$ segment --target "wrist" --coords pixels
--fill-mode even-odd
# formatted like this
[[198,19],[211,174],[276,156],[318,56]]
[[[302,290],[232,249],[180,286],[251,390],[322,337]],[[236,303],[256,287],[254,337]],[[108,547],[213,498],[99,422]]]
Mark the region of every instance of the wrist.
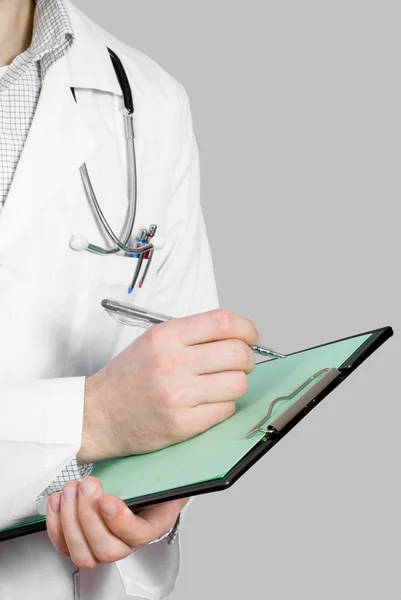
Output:
[[107,450],[108,444],[107,428],[105,424],[105,417],[102,408],[101,388],[100,373],[95,373],[94,375],[86,377],[85,381],[83,419],[81,445],[80,449],[76,456],[78,465],[86,463],[95,462],[108,458]]

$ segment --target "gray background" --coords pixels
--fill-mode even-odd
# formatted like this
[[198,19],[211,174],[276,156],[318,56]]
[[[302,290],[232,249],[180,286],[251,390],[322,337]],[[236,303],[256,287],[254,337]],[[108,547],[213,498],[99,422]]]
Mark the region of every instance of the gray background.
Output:
[[[110,2],[78,0],[77,5],[114,35],[148,54],[184,84],[190,97],[201,159],[203,203],[211,243],[222,306],[251,317],[259,327],[264,342],[287,352],[389,324],[400,330],[400,191],[401,111],[399,3],[386,1],[259,1],[117,0]],[[400,600],[400,438],[400,338],[396,335],[230,490],[198,499],[189,511],[182,532],[183,568],[173,600],[237,600],[258,596],[280,600],[376,599]],[[247,243],[250,251],[238,253],[236,245]]]

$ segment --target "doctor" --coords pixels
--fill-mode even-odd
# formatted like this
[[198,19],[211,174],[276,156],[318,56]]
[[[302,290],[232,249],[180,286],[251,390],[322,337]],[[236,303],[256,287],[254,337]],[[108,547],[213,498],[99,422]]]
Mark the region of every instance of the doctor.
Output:
[[[44,513],[47,517],[47,531],[0,543],[0,600],[111,600],[133,597],[158,600],[172,593],[179,568],[178,526],[188,499],[148,507],[134,515],[119,498],[104,494],[100,481],[90,475],[94,460],[151,451],[189,438],[234,414],[236,400],[246,391],[246,376],[254,367],[254,358],[249,346],[260,342],[255,326],[245,318],[216,309],[217,299],[212,263],[200,205],[198,159],[188,99],[183,87],[150,59],[120,42],[96,25],[66,0],[0,0],[0,466],[1,470],[0,529]],[[126,295],[137,259],[120,253],[105,255],[70,249],[72,235],[85,235],[94,245],[113,246],[87,201],[79,169],[85,162],[100,205],[112,228],[120,233],[127,214],[128,175],[121,91],[107,48],[113,49],[123,64],[132,89],[138,181],[137,224],[157,223],[166,245],[155,253],[144,287]],[[100,300],[110,296],[181,318],[144,332],[115,322],[101,307]]]

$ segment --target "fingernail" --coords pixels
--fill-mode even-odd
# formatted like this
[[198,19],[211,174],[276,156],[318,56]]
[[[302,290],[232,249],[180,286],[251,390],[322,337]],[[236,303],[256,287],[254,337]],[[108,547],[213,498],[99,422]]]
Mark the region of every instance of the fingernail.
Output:
[[117,507],[115,503],[111,500],[107,500],[107,502],[103,505],[102,512],[107,516],[111,517],[116,515],[117,511]]
[[81,491],[84,496],[91,496],[94,494],[97,487],[97,483],[94,481],[90,479],[84,479],[80,484],[80,489]]
[[56,513],[60,512],[60,502],[61,496],[59,495],[54,495],[56,496],[51,496],[50,501],[50,505],[53,512]]
[[63,489],[63,495],[64,499],[70,502],[75,500],[77,495],[77,486],[75,485],[66,485]]

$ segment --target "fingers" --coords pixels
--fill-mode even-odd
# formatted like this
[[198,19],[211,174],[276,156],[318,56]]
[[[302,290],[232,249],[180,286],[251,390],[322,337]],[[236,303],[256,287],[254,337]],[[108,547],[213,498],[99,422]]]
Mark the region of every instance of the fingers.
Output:
[[239,400],[246,392],[248,387],[248,382],[246,374],[242,371],[227,371],[219,373],[201,375],[196,377],[196,384],[191,394],[192,407],[204,403],[222,403]]
[[188,499],[183,499],[152,506],[141,510],[135,516],[120,498],[110,495],[104,495],[100,481],[94,477],[87,477],[82,482],[70,481],[65,485],[62,493],[53,494],[50,498],[47,507],[47,527],[49,536],[57,551],[62,555],[71,558],[78,568],[92,568],[101,563],[110,563],[123,559],[138,549],[161,537],[173,528],[181,509]]
[[61,509],[60,514],[61,525],[67,547],[72,561],[80,568],[93,568],[99,563],[92,551],[81,525],[79,517],[78,497],[80,485],[78,481],[70,481],[64,486],[61,498]]
[[180,511],[168,502],[142,510],[135,514],[126,506],[118,506],[115,516],[110,516],[103,512],[103,509],[111,505],[117,504],[118,497],[106,495],[102,499],[99,504],[105,522],[111,531],[134,551],[149,544],[169,531],[173,528]]
[[75,481],[71,481],[65,485],[62,493],[53,494],[49,499],[47,504],[46,523],[49,537],[57,552],[63,556],[70,557],[77,566],[83,568],[90,568],[95,566],[99,563],[94,556],[88,544],[79,521],[78,514],[78,492],[79,482]]
[[118,498],[110,495],[105,495],[99,503],[100,511],[110,505],[116,504],[117,510],[115,516],[108,516],[102,512],[105,521],[110,530],[134,550],[144,546],[164,535],[173,528],[182,507],[188,499],[168,502],[163,503],[151,506],[145,509],[141,509],[137,514],[133,514],[126,505],[122,506],[117,504]]
[[[62,494],[53,494],[48,503],[47,512],[47,526],[49,537],[59,554],[70,558],[78,568],[93,568],[101,562],[108,563],[123,559],[133,552],[133,548],[114,535],[107,526],[99,509],[99,501],[103,496],[103,489],[99,479],[92,477],[87,477],[82,482],[72,481],[67,483],[64,487]],[[120,499],[112,497],[119,508],[120,512],[125,509],[130,512],[124,503]],[[58,512],[52,509],[53,504],[57,505],[57,500],[61,500]],[[117,518],[117,523],[121,522]]]
[[256,345],[260,343],[260,336],[253,323],[249,319],[233,313],[219,309],[170,321],[161,325],[166,331],[170,329],[179,340],[184,344],[189,346],[221,340],[236,339],[241,340],[248,345]]
[[[110,504],[117,506],[119,513],[118,517],[113,520],[118,523],[123,531],[126,521],[124,515],[125,511],[130,512],[126,505],[119,498],[112,496],[112,501],[104,503],[103,501],[104,495],[102,486],[99,480],[94,477],[87,477],[80,483],[79,496],[78,511],[80,523],[86,539],[96,560],[102,563],[108,563],[123,559],[132,553],[133,548],[118,537],[116,537],[115,532],[111,531],[107,525],[100,509],[101,504],[106,509]],[[101,499],[103,504],[99,503]]]
[[185,427],[186,435],[186,439],[193,437],[224,421],[235,414],[236,406],[235,402],[226,402],[218,404],[200,404],[189,411],[189,417]]
[[199,375],[229,371],[243,371],[248,374],[254,370],[255,366],[255,356],[253,352],[247,344],[240,340],[234,339],[196,345],[188,348],[191,358],[190,364],[194,366],[194,372]]
[[53,545],[59,554],[66,557],[70,557],[69,551],[65,539],[61,523],[61,517],[60,513],[61,503],[61,493],[54,493],[49,499],[47,503],[46,518],[46,525],[49,537]]
[[112,495],[104,495],[102,485],[96,477],[86,477],[80,485],[79,500],[79,517],[82,529],[94,556],[99,562],[106,563],[114,562],[123,558],[161,536],[172,528],[180,511],[177,507],[183,505],[185,501],[178,501],[177,506],[173,504],[168,507],[161,505],[156,511],[153,506],[150,513],[142,511],[140,516],[134,515],[124,502]]

